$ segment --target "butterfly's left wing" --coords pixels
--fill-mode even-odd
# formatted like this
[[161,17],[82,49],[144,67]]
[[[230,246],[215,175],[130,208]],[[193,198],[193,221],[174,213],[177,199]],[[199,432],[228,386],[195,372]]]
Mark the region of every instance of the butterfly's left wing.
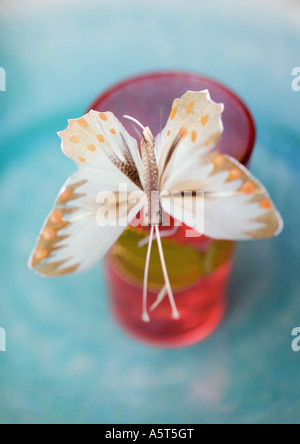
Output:
[[197,92],[189,91],[179,99],[175,99],[166,126],[156,138],[156,150],[158,161],[159,185],[161,189],[165,189],[165,184],[168,177],[175,177],[194,154],[203,155],[213,149],[218,142],[223,132],[222,113],[225,105],[216,103],[212,101],[208,90]]
[[[162,205],[165,211],[206,236],[217,239],[240,240],[267,238],[277,235],[283,230],[283,222],[268,193],[264,187],[245,167],[232,157],[214,152],[203,155],[194,154],[184,165],[177,175],[170,176],[165,184],[169,194],[162,198]],[[202,199],[202,192],[204,192],[204,205],[197,214],[197,199]],[[187,191],[191,192],[184,197],[183,193]]]
[[[244,167],[237,161],[231,157],[220,154],[213,151],[223,132],[222,115],[225,106],[212,101],[208,91],[194,92],[189,91],[180,98],[175,100],[166,126],[156,140],[158,162],[160,191],[166,196],[162,198],[162,204],[165,211],[201,233],[213,238],[235,240],[270,237],[280,233],[283,226],[282,220],[263,185]],[[184,191],[192,193],[182,198]],[[204,206],[197,204],[199,200],[204,201]],[[174,193],[170,198],[170,193]]]

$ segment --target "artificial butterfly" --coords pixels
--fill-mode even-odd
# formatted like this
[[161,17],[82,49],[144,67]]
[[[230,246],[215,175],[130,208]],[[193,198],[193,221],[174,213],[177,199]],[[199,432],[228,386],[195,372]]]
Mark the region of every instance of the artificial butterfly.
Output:
[[[147,309],[147,285],[152,242],[156,237],[160,255],[165,285],[158,297],[158,301],[168,294],[173,318],[179,318],[168,275],[159,231],[165,212],[206,236],[217,239],[238,240],[267,238],[279,234],[284,226],[281,217],[276,210],[265,188],[246,168],[235,159],[214,150],[223,132],[222,115],[225,106],[211,101],[209,91],[188,92],[174,102],[167,124],[155,140],[149,128],[144,128],[136,119],[130,118],[143,128],[139,150],[136,138],[132,138],[117,118],[110,112],[100,113],[93,110],[81,118],[69,121],[68,129],[58,133],[62,140],[62,151],[77,163],[78,169],[67,181],[60,192],[54,207],[43,228],[36,247],[28,264],[39,274],[51,277],[88,270],[105,255],[126,228],[141,212],[144,222],[151,227],[145,264],[142,320],[150,321]],[[204,192],[204,213],[195,217],[195,210],[199,192]],[[186,191],[191,192],[186,199],[181,198]]]

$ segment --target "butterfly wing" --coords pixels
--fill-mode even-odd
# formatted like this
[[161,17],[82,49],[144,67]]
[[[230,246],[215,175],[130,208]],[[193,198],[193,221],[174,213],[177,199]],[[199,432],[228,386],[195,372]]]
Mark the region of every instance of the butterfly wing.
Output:
[[[212,101],[208,91],[188,92],[182,97],[175,100],[166,126],[156,140],[158,160],[160,189],[163,193],[162,204],[165,211],[198,231],[212,238],[236,240],[270,237],[276,235],[282,230],[283,224],[282,220],[263,185],[251,175],[249,171],[233,158],[212,151],[222,135],[223,127],[221,115],[224,109],[223,105]],[[188,191],[193,193],[187,194],[183,197],[183,193]]]
[[101,172],[103,165],[103,157],[105,156],[110,159],[112,163],[142,189],[143,183],[143,171],[141,158],[136,140],[130,136],[119,120],[111,112],[101,113],[91,110],[89,113],[79,119],[69,120],[68,128],[65,131],[58,133],[62,140],[62,149],[66,156],[74,160],[79,168],[84,166]]
[[223,131],[223,126],[221,116],[224,109],[223,104],[217,104],[211,100],[209,92],[207,90],[199,92],[193,92],[189,91],[180,98],[175,100],[166,126],[156,139],[156,147],[158,160],[159,180],[160,189],[165,189],[165,182],[167,178],[176,175],[195,152],[203,154],[213,149],[219,141]]
[[[79,170],[69,178],[59,194],[53,209],[42,230],[35,249],[29,261],[29,266],[40,274],[51,277],[87,270],[101,259],[144,205],[144,193],[140,187],[143,179],[140,173],[140,161],[136,142],[128,134],[118,121],[109,113],[101,115],[93,111],[81,119],[70,121],[69,126],[64,132],[60,133],[63,151],[78,164]],[[115,137],[113,140],[108,133]]]
[[[232,240],[240,240],[268,238],[279,234],[283,228],[283,222],[268,193],[262,184],[242,165],[232,157],[213,152],[202,155],[194,155],[185,165],[176,178],[170,177],[167,182],[168,191],[175,194],[171,204],[169,195],[162,199],[162,204],[165,211],[170,212],[173,217],[179,219],[196,230],[212,238]],[[196,199],[202,199],[201,191],[204,191],[204,207],[199,207],[204,210],[196,215],[195,209],[197,208]],[[186,191],[194,191],[183,200],[182,194]]]

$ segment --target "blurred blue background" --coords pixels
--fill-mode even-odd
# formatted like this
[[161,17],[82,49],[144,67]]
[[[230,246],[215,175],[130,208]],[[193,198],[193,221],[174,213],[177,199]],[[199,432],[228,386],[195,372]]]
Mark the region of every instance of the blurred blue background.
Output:
[[[0,423],[299,423],[300,354],[291,350],[292,329],[300,325],[299,239],[300,93],[292,91],[292,69],[300,64],[300,2],[295,0],[251,1],[223,0],[201,1],[139,0],[33,1],[2,0],[0,6],[0,66],[6,69],[7,91],[0,94],[0,324],[7,332],[7,353],[0,353]],[[62,155],[56,132],[65,128],[67,119],[80,116],[100,92],[117,81],[132,75],[163,69],[181,69],[208,74],[233,88],[248,104],[257,122],[258,138],[251,169],[268,187],[285,220],[285,231],[279,238],[262,242],[244,243],[239,246],[230,291],[230,305],[225,320],[217,332],[205,342],[186,349],[157,350],[135,343],[118,330],[108,312],[105,285],[100,267],[96,267],[86,275],[44,280],[26,269],[27,259],[41,225],[66,177],[74,171],[74,165]]]

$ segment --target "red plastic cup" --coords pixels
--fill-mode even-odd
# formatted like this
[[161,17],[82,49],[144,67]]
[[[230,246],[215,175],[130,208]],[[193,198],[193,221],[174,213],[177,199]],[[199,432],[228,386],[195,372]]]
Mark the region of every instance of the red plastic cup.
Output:
[[[154,242],[149,273],[148,309],[150,313],[151,322],[145,323],[141,318],[143,277],[147,246],[139,247],[137,243],[147,236],[149,229],[144,227],[130,228],[120,237],[107,256],[105,267],[109,290],[109,298],[111,310],[119,326],[131,337],[146,344],[163,348],[181,347],[191,345],[204,339],[214,332],[219,325],[225,313],[228,299],[227,291],[229,278],[231,272],[234,247],[233,242],[210,239],[204,236],[196,238],[187,238],[184,231],[189,227],[181,226],[177,233],[162,240],[170,280],[180,318],[178,321],[172,318],[168,298],[164,299],[152,312],[151,309],[164,282],[159,260],[156,242]],[[250,113],[244,103],[230,90],[218,82],[201,75],[182,72],[160,72],[132,78],[118,84],[101,95],[90,108],[100,111],[111,111],[119,118],[132,136],[137,137],[131,125],[122,116],[126,114],[133,116],[146,126],[150,127],[154,135],[158,134],[166,124],[174,98],[181,97],[187,90],[196,91],[208,89],[214,101],[226,105],[223,116],[224,134],[217,148],[223,153],[233,156],[245,165],[249,162],[255,143],[255,126]]]

